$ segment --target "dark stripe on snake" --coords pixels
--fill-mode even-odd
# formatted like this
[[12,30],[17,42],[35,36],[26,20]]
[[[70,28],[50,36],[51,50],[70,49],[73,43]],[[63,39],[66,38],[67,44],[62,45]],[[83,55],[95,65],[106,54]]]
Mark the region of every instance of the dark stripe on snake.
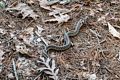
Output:
[[45,48],[47,52],[50,50],[62,51],[70,48],[71,46],[70,36],[71,37],[76,36],[79,32],[79,31],[82,26],[86,21],[88,18],[88,16],[84,16],[86,17],[81,17],[77,24],[75,28],[75,30],[70,30],[72,31],[66,32],[64,34],[64,38],[65,44],[63,46],[49,45],[45,47],[47,48]]

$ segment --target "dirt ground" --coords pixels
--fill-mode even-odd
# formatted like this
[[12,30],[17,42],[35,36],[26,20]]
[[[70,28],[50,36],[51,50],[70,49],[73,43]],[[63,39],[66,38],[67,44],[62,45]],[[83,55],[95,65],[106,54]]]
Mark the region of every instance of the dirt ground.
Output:
[[[70,16],[70,20],[66,22],[58,24],[57,22],[47,22],[47,23],[42,20],[46,20],[52,18],[48,15],[49,11],[40,7],[39,2],[36,0],[31,0],[35,3],[33,4],[28,4],[31,8],[39,17],[35,20],[31,18],[27,17],[24,19],[22,19],[22,16],[15,13],[14,14],[4,10],[5,9],[0,9],[0,29],[2,29],[6,32],[0,32],[0,48],[2,52],[0,52],[0,54],[4,53],[1,58],[2,60],[0,63],[2,64],[0,68],[1,69],[0,74],[0,80],[17,80],[16,78],[15,69],[17,70],[17,75],[19,79],[18,80],[51,80],[48,75],[47,75],[43,72],[44,73],[40,73],[37,69],[42,66],[36,62],[39,60],[39,57],[42,53],[42,48],[38,43],[34,44],[27,44],[23,38],[29,37],[31,33],[32,33],[33,35],[36,30],[36,25],[40,25],[44,30],[41,34],[42,37],[50,44],[54,44],[59,45],[63,44],[63,34],[64,30],[72,30],[76,22],[79,20],[80,16],[82,16],[87,13],[88,15],[92,15],[82,27],[80,30],[79,34],[73,37],[71,37],[71,40],[73,44],[68,50],[62,51],[54,51],[54,50],[49,52],[50,58],[54,59],[56,67],[59,68],[58,76],[58,80],[120,80],[120,46],[120,39],[113,36],[109,31],[108,26],[108,22],[115,27],[115,28],[119,33],[120,31],[120,1],[118,0],[107,0],[103,1],[95,0],[91,1],[89,0],[72,2],[67,4],[62,5],[58,4],[54,4],[62,8],[66,8],[69,9],[74,8],[74,10],[68,13],[66,13]],[[9,6],[14,6],[21,2],[27,3],[26,0],[9,0]],[[26,54],[23,50],[23,52],[16,49],[16,45],[20,44],[21,43],[26,46],[25,49],[28,50]],[[33,28],[33,32],[31,32],[30,32],[29,28]],[[52,40],[49,40],[48,36],[52,36]],[[28,35],[27,33],[27,28],[29,33]],[[34,37],[36,37],[35,34]]]

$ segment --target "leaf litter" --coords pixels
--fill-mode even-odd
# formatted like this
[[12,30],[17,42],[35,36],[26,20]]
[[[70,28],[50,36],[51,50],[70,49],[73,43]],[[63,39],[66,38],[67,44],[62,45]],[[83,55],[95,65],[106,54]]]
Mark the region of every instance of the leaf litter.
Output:
[[30,17],[36,20],[36,18],[39,16],[35,13],[34,12],[27,4],[23,3],[20,3],[14,7],[10,8],[6,8],[6,10],[10,12],[13,11],[17,10],[18,12],[18,14],[22,14],[23,17],[21,18],[24,19],[27,17]]
[[[17,79],[17,75],[21,80],[25,79],[34,80],[40,79],[39,80],[52,78],[54,80],[68,80],[72,79],[77,80],[84,80],[82,79],[95,80],[109,79],[111,80],[115,78],[119,79],[119,71],[120,71],[118,63],[119,59],[119,55],[116,58],[116,54],[119,54],[119,41],[118,39],[114,38],[115,37],[119,38],[119,31],[112,26],[116,25],[119,26],[119,20],[115,20],[116,18],[119,19],[119,12],[114,13],[114,9],[109,11],[110,7],[114,8],[113,4],[120,6],[115,2],[119,2],[117,0],[106,3],[99,0],[95,1],[89,0],[86,6],[86,1],[82,1],[82,0],[75,3],[67,4],[65,3],[69,3],[72,1],[70,0],[55,0],[50,1],[46,0],[28,0],[24,2],[26,3],[19,2],[16,6],[14,5],[5,9],[9,11],[7,12],[1,12],[1,14],[5,14],[5,19],[2,19],[3,21],[0,26],[2,26],[0,29],[0,36],[1,46],[2,46],[0,50],[0,64],[4,64],[5,66],[0,67],[0,79],[6,79],[6,78],[3,77],[8,77],[7,79]],[[71,23],[77,22],[78,17],[82,16],[83,14],[87,13],[87,10],[90,11],[90,15],[94,18],[90,18],[90,22],[88,19],[88,23],[80,30],[80,34],[72,39],[73,43],[77,43],[75,45],[71,47],[68,51],[60,52],[54,52],[52,53],[56,54],[54,58],[44,56],[40,56],[44,54],[42,54],[41,46],[39,43],[43,40],[47,45],[48,43],[43,39],[47,37],[47,36],[52,37],[48,35],[52,33],[52,30],[55,36],[56,36],[62,33],[60,30],[68,28],[73,28],[73,24]],[[12,12],[13,13],[17,13],[17,16],[21,14],[22,18],[12,17],[8,14]],[[30,21],[25,17],[30,17],[34,19],[35,20],[31,23],[29,25]],[[81,5],[83,6],[76,7],[72,7],[71,9],[71,4],[76,4]],[[59,42],[59,38],[55,39],[53,36],[53,39],[57,42]],[[71,66],[69,67],[65,67],[62,63],[69,65]],[[44,17],[47,17],[42,23],[41,18],[44,19]],[[97,35],[98,37],[96,40],[96,38],[93,34],[98,34]],[[54,27],[59,28],[60,28],[58,32]],[[28,57],[28,55],[34,55],[34,57]],[[38,13],[40,13],[40,15],[35,13],[34,10]],[[61,27],[58,25],[62,23],[63,23]],[[19,21],[23,22],[21,23],[23,24],[19,24]],[[108,29],[106,29],[106,28],[106,23],[108,27]],[[28,23],[28,26],[23,26]],[[47,15],[43,13],[46,11]],[[117,16],[114,18],[110,18],[114,16]],[[27,56],[23,55],[27,53]],[[8,71],[7,73],[6,71],[6,67]],[[110,2],[111,6],[108,5]],[[57,6],[62,6],[62,8]],[[111,32],[112,36],[109,34]],[[46,22],[50,22],[51,23],[46,23]],[[58,23],[53,23],[53,22],[57,22]],[[83,61],[83,63],[79,62]],[[36,18],[39,17],[40,19]],[[115,23],[112,22],[115,21]],[[104,50],[107,49],[107,51]],[[38,1],[39,3],[36,2]],[[102,16],[100,17],[97,16]],[[8,20],[6,21],[3,20]],[[99,46],[98,44],[99,41]],[[92,46],[90,47],[87,46]],[[105,57],[102,56],[104,55]],[[13,64],[10,63],[15,63]],[[84,75],[82,74],[85,73]]]
[[[45,0],[39,0],[40,5],[41,7],[50,11],[51,11],[49,14],[49,16],[53,16],[55,18],[47,20],[43,21],[45,22],[56,22],[57,21],[59,23],[67,22],[70,18],[70,17],[67,13],[71,12],[72,11],[64,8],[63,9],[55,6],[49,7],[51,6],[48,6],[58,2],[60,0],[56,1],[58,0],[49,1]],[[51,1],[51,4],[50,3]]]

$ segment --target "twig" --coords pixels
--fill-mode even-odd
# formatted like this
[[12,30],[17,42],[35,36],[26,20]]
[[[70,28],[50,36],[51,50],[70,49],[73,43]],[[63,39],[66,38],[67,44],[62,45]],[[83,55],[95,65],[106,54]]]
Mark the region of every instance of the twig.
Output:
[[98,44],[100,47],[101,53],[102,51],[102,55],[106,60],[106,58],[103,52],[102,46],[100,45],[100,41],[98,37],[102,37],[100,35],[91,29],[90,30],[94,35],[95,33],[96,39],[97,37]]
[[27,25],[24,26],[29,27],[27,26],[31,25],[31,23],[35,20],[31,20]]
[[48,46],[48,44],[42,36],[41,38],[41,35],[36,31],[35,30],[36,35],[40,37],[41,41],[47,46]]
[[42,36],[41,39],[45,44],[47,47],[48,45],[48,44]]
[[41,74],[37,75],[39,76],[36,76],[34,80],[37,80]]
[[96,32],[91,29],[89,30],[94,34],[99,37],[100,37],[102,36],[96,33]]
[[13,2],[10,6],[7,7],[12,7],[18,3],[18,1]]
[[14,59],[12,60],[13,66],[13,68],[16,80],[18,80],[18,77],[16,69],[16,65]]

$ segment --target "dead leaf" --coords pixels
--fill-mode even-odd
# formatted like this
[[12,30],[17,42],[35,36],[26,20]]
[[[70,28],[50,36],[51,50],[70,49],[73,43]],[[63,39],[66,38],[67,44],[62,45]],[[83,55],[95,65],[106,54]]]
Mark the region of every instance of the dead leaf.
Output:
[[30,27],[26,29],[19,35],[20,40],[21,39],[23,39],[23,40],[27,45],[32,46],[32,44],[31,44],[34,38],[34,31],[33,33],[34,28]]
[[90,9],[90,15],[93,16],[95,15],[95,11],[92,9]]
[[16,46],[16,51],[21,53],[24,54],[28,54],[28,49],[27,49],[25,44],[21,43],[20,43],[16,44],[15,48]]
[[38,0],[40,5],[40,7],[41,7],[47,10],[51,10],[49,5],[48,7],[47,4],[48,3],[47,0]]
[[53,22],[57,21],[58,23],[67,22],[70,18],[70,16],[66,14],[65,15],[61,14],[59,15],[54,15],[55,18],[47,20],[44,21],[47,22]]
[[[58,75],[57,77],[59,70],[60,69],[56,68],[55,60],[52,59],[48,57],[47,58],[40,56],[40,60],[36,61],[39,63],[43,64],[44,66],[37,69],[39,71],[45,71],[43,72],[51,76],[48,76],[54,80],[58,80]],[[49,64],[50,62],[51,64],[52,65]]]
[[17,6],[10,8],[6,8],[7,11],[11,11],[16,10],[18,11],[18,14],[22,14],[23,17],[21,18],[23,19],[27,17],[31,17],[36,20],[36,18],[39,16],[33,12],[33,11],[27,4],[23,3],[19,3]]
[[33,34],[33,32],[34,28],[30,27],[25,30],[26,34]]
[[108,21],[107,25],[108,23],[109,32],[115,37],[120,38],[120,34]]
[[0,29],[0,33],[2,34],[6,34],[6,30],[1,28]]
[[38,0],[40,5],[40,7],[41,7],[47,10],[51,10],[50,6],[48,6],[56,3],[60,1],[58,0],[54,0],[50,1],[46,0]]
[[27,0],[27,3],[30,4],[34,4],[34,1],[32,0]]
[[102,6],[103,4],[100,3],[96,5],[98,6],[97,9],[99,11],[103,11]]
[[43,29],[41,25],[37,25],[36,28],[37,26],[37,31],[40,35],[42,32],[43,31],[46,29]]
[[53,11],[49,13],[49,16],[52,16],[58,14],[65,14],[71,12],[71,10],[67,9],[63,8],[65,9],[61,8],[59,8],[55,6],[53,6],[51,7],[55,10],[51,10]]
[[21,73],[27,76],[33,75],[32,74],[32,72],[35,71],[36,67],[35,63],[28,59],[24,57],[18,57],[17,61],[16,62],[16,67],[18,68],[17,71],[19,73]]

